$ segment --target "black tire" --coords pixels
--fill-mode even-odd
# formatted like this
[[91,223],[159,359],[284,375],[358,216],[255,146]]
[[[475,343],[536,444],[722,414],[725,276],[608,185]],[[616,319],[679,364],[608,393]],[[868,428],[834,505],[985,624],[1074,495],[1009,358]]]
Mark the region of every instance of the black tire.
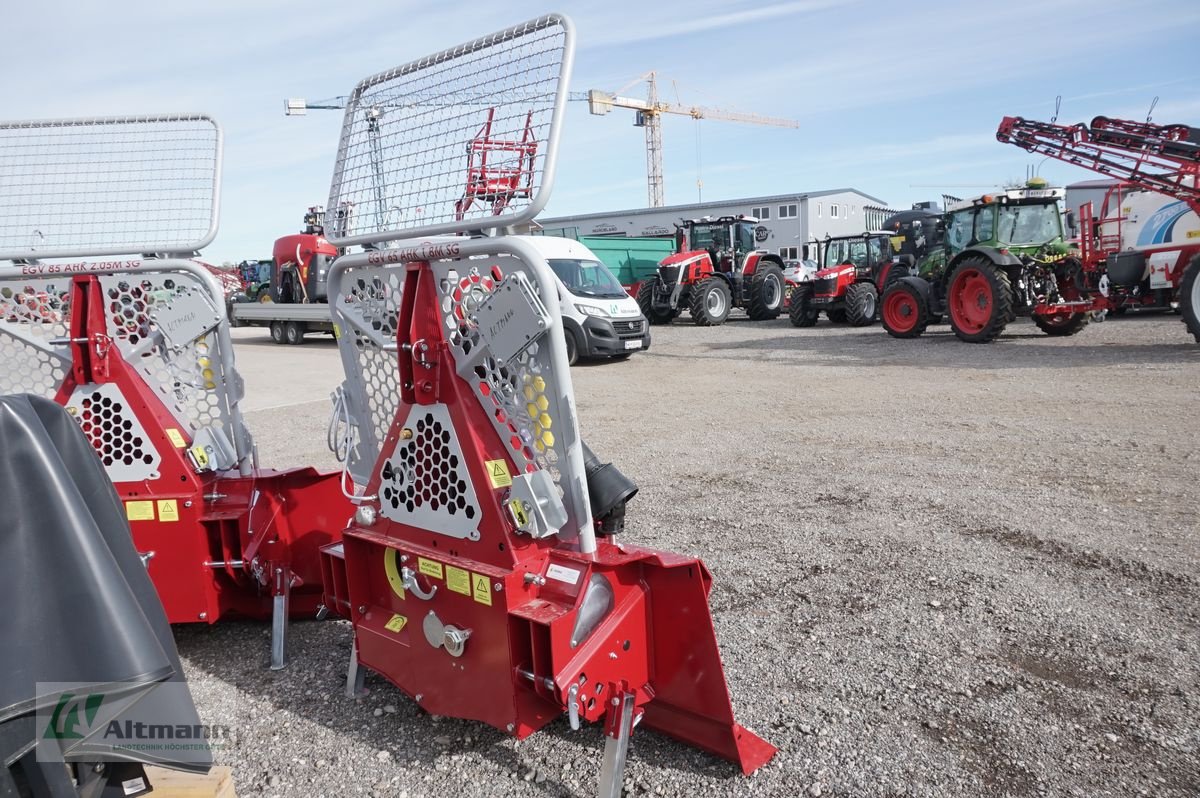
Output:
[[728,286],[722,278],[713,276],[705,278],[692,287],[690,309],[693,323],[698,326],[719,326],[727,320],[731,307],[731,294]]
[[650,324],[669,324],[679,314],[680,310],[656,308],[653,303],[654,292],[660,281],[659,277],[655,276],[643,281],[640,285],[636,299],[642,313]]
[[769,320],[777,318],[782,313],[785,284],[782,271],[775,263],[768,262],[759,264],[751,278],[747,311],[750,320]]
[[915,338],[923,334],[931,320],[926,299],[922,293],[910,283],[894,282],[884,293],[880,304],[882,325],[892,337],[904,339]]
[[848,323],[856,327],[866,326],[875,323],[878,306],[878,294],[874,285],[869,282],[860,282],[850,285],[847,289],[844,300],[845,315]]
[[1011,286],[1008,276],[984,255],[971,255],[964,258],[956,267],[950,278],[947,291],[947,310],[954,333],[960,340],[970,343],[990,343],[1002,333],[1013,315],[1013,304]]
[[831,309],[827,311],[827,316],[831,322],[840,324],[842,323],[846,323],[847,319],[847,315],[844,308],[837,308],[835,309]]
[[1074,335],[1087,326],[1090,320],[1088,313],[1065,313],[1052,316],[1033,314],[1033,321],[1042,331],[1051,336],[1062,337]]
[[1183,322],[1196,341],[1200,344],[1200,254],[1192,259],[1184,270],[1179,293],[1179,306]]
[[789,317],[793,326],[800,328],[812,327],[816,324],[819,316],[819,311],[813,306],[811,301],[813,292],[812,286],[808,284],[802,284],[795,287],[791,295],[789,310]]
[[270,333],[272,341],[277,344],[284,344],[285,342],[283,322],[277,320],[270,323]]
[[568,365],[572,366],[576,365],[579,359],[577,338],[574,332],[570,329],[564,328],[564,335],[566,346]]
[[302,345],[304,341],[305,329],[303,322],[288,321],[283,324],[283,333],[284,341],[290,345]]

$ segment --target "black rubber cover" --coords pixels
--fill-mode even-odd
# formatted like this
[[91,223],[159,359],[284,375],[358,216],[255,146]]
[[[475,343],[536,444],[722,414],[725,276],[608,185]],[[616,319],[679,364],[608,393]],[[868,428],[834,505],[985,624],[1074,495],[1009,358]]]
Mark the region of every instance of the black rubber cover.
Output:
[[[40,396],[0,396],[0,500],[3,504],[0,526],[0,706],[0,725],[54,706],[59,694],[39,695],[37,682],[71,683],[95,691],[169,681],[185,682],[172,634],[153,585],[135,549],[122,503],[90,444],[64,408]],[[200,723],[191,696],[179,691],[186,698],[172,715],[172,723],[195,725]],[[189,762],[178,764],[154,755],[141,760],[191,770],[207,770],[192,751]]]

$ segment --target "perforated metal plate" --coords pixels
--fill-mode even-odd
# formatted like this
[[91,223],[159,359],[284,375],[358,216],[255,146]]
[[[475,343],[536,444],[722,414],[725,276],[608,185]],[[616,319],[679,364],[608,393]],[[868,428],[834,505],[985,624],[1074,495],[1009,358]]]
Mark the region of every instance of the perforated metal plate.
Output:
[[243,383],[238,373],[225,374],[221,366],[219,335],[211,324],[202,335],[190,340],[168,341],[159,328],[158,314],[163,311],[173,320],[182,314],[193,313],[198,317],[213,313],[212,300],[204,286],[195,276],[185,272],[103,275],[98,278],[107,301],[108,333],[116,343],[123,356],[158,394],[177,420],[193,434],[201,427],[214,427],[230,433],[229,398],[243,396]]
[[203,115],[0,122],[0,260],[148,253],[191,253],[211,242],[216,230],[221,144],[220,130],[214,121]]
[[68,333],[70,277],[48,279],[19,276],[11,279],[0,279],[0,394],[27,392],[50,398],[55,397],[70,368],[69,348],[64,339]]
[[382,514],[389,519],[400,521],[453,537],[477,540],[480,515],[478,503],[446,405],[413,406],[403,427],[412,431],[413,438],[400,441],[392,455],[381,467],[380,501]]
[[339,322],[339,347],[346,376],[346,400],[352,417],[357,420],[358,445],[350,452],[347,467],[354,481],[360,485],[367,483],[381,452],[381,445],[396,415],[400,393],[397,358],[395,350],[398,315],[403,283],[403,269],[372,266],[354,270],[343,284],[343,293],[331,300]]
[[73,416],[100,457],[110,479],[116,482],[124,482],[157,479],[160,456],[145,430],[132,411],[127,400],[116,385],[110,384],[78,386],[67,403],[68,412]]
[[328,204],[327,239],[339,245],[389,241],[414,236],[513,225],[532,219],[544,207],[553,179],[556,149],[574,46],[574,33],[568,19],[550,14],[369,77],[355,86],[347,104]]

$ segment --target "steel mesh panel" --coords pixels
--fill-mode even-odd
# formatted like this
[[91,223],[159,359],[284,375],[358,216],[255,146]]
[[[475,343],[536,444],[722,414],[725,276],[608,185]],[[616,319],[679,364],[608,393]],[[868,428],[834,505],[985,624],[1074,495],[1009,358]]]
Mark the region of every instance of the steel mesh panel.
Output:
[[342,294],[333,299],[339,329],[338,342],[347,379],[348,402],[358,423],[358,445],[349,453],[349,469],[357,482],[364,485],[381,452],[381,445],[396,415],[400,390],[397,357],[395,350],[397,323],[404,276],[403,269],[372,266],[352,270],[343,282]]
[[157,479],[160,456],[143,427],[129,407],[119,388],[112,383],[100,385],[81,385],[75,391],[66,406],[101,459],[109,478],[115,482],[121,482]]
[[0,259],[23,259],[116,254],[193,252],[206,245],[215,233],[221,147],[219,127],[204,116],[171,116],[37,121],[0,123]]
[[0,364],[0,394],[31,393],[54,399],[70,368],[69,348],[65,342],[53,343],[54,339],[66,339],[69,316],[69,278],[46,279],[22,277],[0,278]]
[[391,457],[382,466],[380,487],[381,513],[387,518],[412,524],[453,537],[477,540],[480,513],[473,487],[462,459],[462,451],[454,434],[446,405],[413,406],[404,426],[413,432],[412,439],[399,441]]
[[338,244],[376,242],[434,232],[447,232],[513,224],[532,218],[545,202],[552,176],[558,116],[565,98],[565,80],[574,38],[566,20],[552,14],[370,77],[356,86],[347,105],[328,206],[327,237]]
[[176,348],[170,347],[158,328],[156,313],[175,303],[192,303],[201,311],[212,305],[207,289],[197,278],[186,272],[104,275],[98,278],[106,301],[107,330],[123,356],[156,392],[175,418],[193,434],[202,427],[210,426],[223,429],[233,435],[230,423],[230,398],[242,394],[241,376],[223,373],[216,327]]

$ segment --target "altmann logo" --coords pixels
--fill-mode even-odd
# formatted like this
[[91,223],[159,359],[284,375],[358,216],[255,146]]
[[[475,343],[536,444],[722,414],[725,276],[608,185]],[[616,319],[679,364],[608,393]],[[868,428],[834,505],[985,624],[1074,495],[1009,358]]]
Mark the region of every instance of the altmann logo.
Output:
[[71,740],[81,740],[89,730],[104,699],[103,694],[88,694],[84,696],[77,696],[71,693],[64,693],[60,698],[53,712],[44,734],[44,739]]

